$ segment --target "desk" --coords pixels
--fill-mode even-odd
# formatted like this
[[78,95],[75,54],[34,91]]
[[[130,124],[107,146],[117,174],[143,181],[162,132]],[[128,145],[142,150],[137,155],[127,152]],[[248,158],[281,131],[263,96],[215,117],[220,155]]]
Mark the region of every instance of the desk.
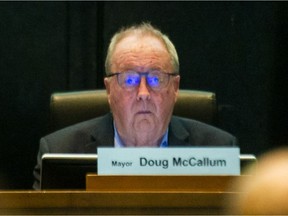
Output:
[[122,214],[153,214],[157,215],[162,214],[166,215],[171,214],[223,214],[224,203],[226,198],[232,198],[240,194],[236,192],[151,192],[104,192],[82,191],[0,191],[0,215],[24,215],[39,214],[52,215],[67,214],[65,215],[113,214],[117,215]]
[[136,214],[140,215],[151,214],[158,215],[179,214],[207,214],[223,214],[228,206],[226,201],[241,195],[241,191],[231,191],[230,184],[236,179],[243,180],[250,177],[246,176],[146,176],[100,176],[87,174],[87,190],[77,191],[53,191],[49,190],[35,191],[0,191],[0,215],[26,215],[36,214],[55,215],[59,214],[74,215],[87,215],[92,214],[97,215],[112,214],[116,215],[123,214]]

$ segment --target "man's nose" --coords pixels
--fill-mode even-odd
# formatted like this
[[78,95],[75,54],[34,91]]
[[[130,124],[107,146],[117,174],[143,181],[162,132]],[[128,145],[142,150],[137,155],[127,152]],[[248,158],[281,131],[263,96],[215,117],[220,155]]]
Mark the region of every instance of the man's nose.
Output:
[[137,100],[145,100],[150,99],[150,93],[148,87],[147,88],[146,77],[144,76],[142,76],[141,79],[138,90]]

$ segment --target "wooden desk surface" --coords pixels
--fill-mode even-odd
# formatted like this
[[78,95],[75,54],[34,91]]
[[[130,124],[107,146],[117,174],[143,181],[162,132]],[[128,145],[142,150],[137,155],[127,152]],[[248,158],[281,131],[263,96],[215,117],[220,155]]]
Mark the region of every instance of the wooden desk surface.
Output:
[[124,214],[158,214],[178,214],[223,214],[223,209],[226,198],[231,198],[239,195],[239,193],[223,192],[128,192],[104,192],[82,191],[0,191],[0,215],[11,215],[16,214],[20,215],[43,214],[49,215],[58,214],[75,215],[79,214],[83,215],[94,214],[117,214],[115,215]]
[[79,191],[53,191],[49,190],[35,191],[0,191],[0,215],[11,215],[16,214],[24,215],[39,214],[52,215],[67,214],[65,215],[112,214],[116,215],[123,214],[136,214],[140,215],[149,214],[161,215],[176,214],[178,215],[183,214],[223,214],[228,206],[226,201],[233,199],[242,193],[238,191],[231,191],[229,186],[236,178],[241,180],[249,177],[245,176],[146,176],[107,176],[87,175],[87,190]]

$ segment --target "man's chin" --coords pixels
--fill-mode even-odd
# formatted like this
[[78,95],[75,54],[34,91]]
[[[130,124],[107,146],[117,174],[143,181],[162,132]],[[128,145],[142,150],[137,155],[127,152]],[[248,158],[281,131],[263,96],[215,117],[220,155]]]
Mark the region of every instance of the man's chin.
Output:
[[135,129],[136,127],[137,131],[146,132],[156,131],[155,130],[155,128],[159,128],[159,124],[158,126],[152,121],[147,119],[143,119],[139,121],[137,121]]

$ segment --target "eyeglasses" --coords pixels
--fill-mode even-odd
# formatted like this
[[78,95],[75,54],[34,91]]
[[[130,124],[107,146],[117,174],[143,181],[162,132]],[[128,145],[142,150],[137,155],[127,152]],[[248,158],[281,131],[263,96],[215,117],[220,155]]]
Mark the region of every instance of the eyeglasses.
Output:
[[179,74],[177,73],[167,73],[155,70],[147,72],[138,72],[130,70],[129,71],[123,72],[118,72],[107,75],[107,77],[117,76],[117,80],[119,85],[123,88],[127,90],[133,90],[140,85],[142,75],[146,77],[146,82],[151,89],[157,91],[158,91],[166,87],[169,82],[170,76],[176,76]]

